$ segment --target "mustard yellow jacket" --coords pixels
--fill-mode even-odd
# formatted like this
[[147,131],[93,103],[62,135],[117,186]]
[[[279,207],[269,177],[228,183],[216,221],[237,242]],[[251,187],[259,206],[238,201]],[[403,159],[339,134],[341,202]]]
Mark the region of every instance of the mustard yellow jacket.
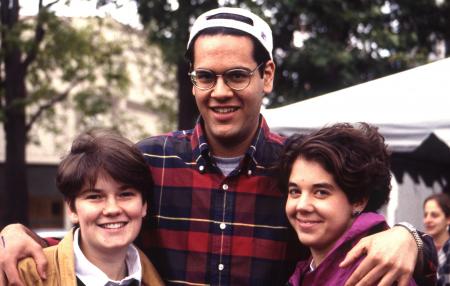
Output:
[[[36,268],[34,260],[31,258],[27,258],[20,261],[18,267],[21,278],[25,285],[42,286],[76,286],[75,264],[73,248],[73,235],[74,229],[68,232],[59,244],[45,249],[43,250],[48,261],[47,278],[45,281],[41,281]],[[153,265],[142,251],[138,250],[141,262],[142,270],[142,286],[156,286],[165,285]]]

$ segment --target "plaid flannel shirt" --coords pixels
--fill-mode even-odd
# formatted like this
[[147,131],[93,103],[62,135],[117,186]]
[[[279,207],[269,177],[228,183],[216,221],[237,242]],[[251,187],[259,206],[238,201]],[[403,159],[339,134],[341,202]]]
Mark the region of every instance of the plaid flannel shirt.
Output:
[[[294,270],[297,261],[308,257],[310,251],[299,243],[297,236],[288,223],[284,210],[286,197],[278,190],[274,165],[278,160],[285,138],[271,132],[261,115],[260,126],[254,139],[237,169],[225,177],[214,163],[203,131],[201,118],[193,130],[174,132],[160,136],[151,137],[141,141],[137,145],[144,155],[150,168],[155,185],[150,195],[150,205],[148,219],[144,222],[138,244],[141,249],[148,255],[167,285],[284,285]],[[437,257],[432,240],[424,235],[424,264],[414,277],[419,285],[434,285],[436,280]]]
[[279,191],[273,166],[280,154],[284,138],[270,132],[265,121],[261,115],[260,126],[253,142],[238,167],[226,177],[219,170],[211,156],[202,127],[201,118],[193,130],[174,132],[166,135],[147,138],[137,144],[150,167],[155,185],[150,198],[149,218],[144,223],[140,244],[144,252],[148,255],[167,284],[172,285],[283,285],[291,274],[299,257],[299,253],[308,253],[300,250],[300,245],[285,216],[285,196]]

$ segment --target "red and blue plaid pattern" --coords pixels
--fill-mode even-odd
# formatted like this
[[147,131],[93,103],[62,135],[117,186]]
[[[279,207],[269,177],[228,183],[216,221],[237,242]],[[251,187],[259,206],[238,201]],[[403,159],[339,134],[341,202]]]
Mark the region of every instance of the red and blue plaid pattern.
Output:
[[150,167],[155,184],[150,200],[149,218],[143,228],[140,246],[150,258],[167,284],[172,285],[186,284],[191,285],[284,285],[294,268],[300,252],[300,246],[296,236],[290,228],[284,212],[285,196],[277,189],[274,165],[282,149],[284,138],[270,132],[265,120],[261,117],[261,125],[255,138],[238,168],[226,177],[222,175],[210,155],[200,121],[193,130],[176,132],[161,136],[152,137],[139,142],[138,146],[143,153]]
[[[271,132],[262,116],[261,123],[254,140],[238,168],[225,177],[215,165],[209,151],[200,121],[193,130],[175,132],[146,139],[138,143],[149,165],[155,185],[150,196],[149,218],[145,221],[140,239],[138,243],[154,264],[167,285],[284,285],[293,272],[297,261],[308,257],[309,253],[308,249],[301,246],[295,233],[290,227],[285,215],[285,197],[277,187],[275,164],[282,149],[284,138]],[[424,238],[424,265],[414,277],[419,285],[431,285],[429,281],[435,281],[436,254],[432,240]]]

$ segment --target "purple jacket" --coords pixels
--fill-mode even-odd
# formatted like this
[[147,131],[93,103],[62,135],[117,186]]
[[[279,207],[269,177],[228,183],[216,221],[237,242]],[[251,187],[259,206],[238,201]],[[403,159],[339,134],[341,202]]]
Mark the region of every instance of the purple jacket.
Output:
[[[362,257],[349,267],[341,268],[338,265],[344,258],[347,253],[361,238],[388,228],[386,223],[384,217],[376,213],[367,212],[369,213],[363,213],[356,219],[352,225],[338,240],[328,255],[314,271],[309,272],[309,266],[311,262],[311,257],[307,260],[299,261],[293,274],[289,280],[288,285],[297,286],[304,285],[302,286],[336,285],[334,286],[344,285],[346,281],[358,266],[363,258]],[[408,285],[411,286],[417,286],[412,278]]]

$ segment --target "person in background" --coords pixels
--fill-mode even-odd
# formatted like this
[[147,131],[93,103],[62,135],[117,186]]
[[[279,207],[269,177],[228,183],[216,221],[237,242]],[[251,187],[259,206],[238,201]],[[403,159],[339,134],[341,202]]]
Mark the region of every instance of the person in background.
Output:
[[[193,84],[192,90],[200,115],[194,129],[177,131],[141,140],[137,145],[145,157],[154,181],[154,188],[148,190],[151,196],[148,222],[143,225],[142,249],[148,255],[167,285],[284,285],[300,256],[307,254],[307,250],[298,243],[284,213],[285,197],[277,187],[277,177],[274,165],[279,159],[285,138],[272,132],[260,112],[264,96],[272,91],[275,72],[272,32],[268,24],[258,16],[246,9],[222,7],[205,12],[196,19],[190,31],[186,54],[190,67],[189,75]],[[349,279],[348,286],[382,280],[385,286],[397,280],[401,286],[408,282],[417,262],[420,275],[436,273],[422,267],[423,254],[427,262],[432,244],[422,249],[422,240],[416,240],[405,227],[395,227],[390,230],[364,238],[350,253],[343,265],[367,253],[362,263]],[[20,225],[9,225],[0,232],[6,242],[6,248],[0,248],[0,269],[19,284],[15,268],[17,259],[26,256],[35,256],[41,276],[45,276],[45,261],[40,253],[45,241],[32,235],[26,228]]]
[[438,194],[434,194],[426,198],[423,205],[425,232],[433,238],[434,244],[438,252],[437,285],[440,286],[450,286],[450,237],[449,233],[450,215],[450,197],[444,193],[440,193]]
[[[289,281],[289,285],[295,286],[306,285],[329,285],[340,286],[344,284],[360,263],[362,257],[345,268],[338,267],[347,253],[363,237],[389,228],[382,215],[375,212],[388,201],[391,188],[391,180],[389,156],[383,137],[378,133],[377,128],[364,123],[355,124],[341,123],[318,130],[308,135],[294,135],[288,139],[280,161],[280,188],[287,193],[286,214],[290,223],[297,233],[299,241],[310,249],[312,255],[307,259],[299,261],[295,270]],[[417,284],[411,278],[406,285],[413,286]]]
[[83,285],[87,286],[106,285],[129,286],[150,285],[163,285],[161,278],[146,256],[132,244],[139,233],[143,219],[147,212],[147,192],[153,183],[144,158],[131,142],[115,133],[107,130],[93,130],[80,135],[74,140],[70,152],[59,164],[56,181],[58,190],[62,193],[68,207],[69,217],[75,226],[58,245],[46,248],[44,252],[48,262],[47,280],[41,281],[32,258],[27,258],[19,262],[18,268],[22,281],[31,286],[40,285]]

